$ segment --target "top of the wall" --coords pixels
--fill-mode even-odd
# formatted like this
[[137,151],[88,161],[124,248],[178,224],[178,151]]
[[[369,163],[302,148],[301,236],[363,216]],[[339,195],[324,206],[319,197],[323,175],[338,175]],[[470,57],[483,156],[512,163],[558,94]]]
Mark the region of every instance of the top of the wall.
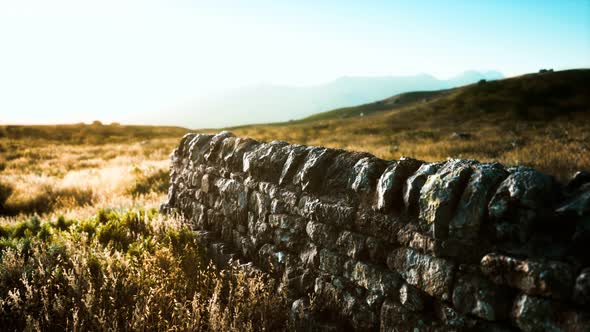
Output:
[[216,135],[186,134],[172,156],[173,162],[192,167],[213,167],[260,181],[272,183],[284,189],[316,196],[328,201],[354,203],[383,214],[398,214],[420,219],[434,239],[474,242],[483,239],[496,242],[559,241],[584,241],[590,238],[590,173],[578,172],[567,185],[560,184],[552,177],[528,167],[506,167],[497,163],[483,163],[473,160],[450,159],[443,162],[429,163],[409,158],[390,161],[380,159],[368,153],[290,144],[281,141],[261,142],[248,138],[239,138],[228,132],[222,132]]

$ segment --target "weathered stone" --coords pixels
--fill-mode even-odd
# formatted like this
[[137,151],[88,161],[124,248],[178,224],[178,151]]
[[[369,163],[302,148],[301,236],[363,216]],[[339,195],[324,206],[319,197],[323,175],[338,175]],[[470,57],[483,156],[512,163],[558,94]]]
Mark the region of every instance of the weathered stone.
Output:
[[346,194],[351,192],[351,185],[357,175],[354,170],[355,166],[361,159],[375,157],[367,153],[359,152],[337,151],[327,167],[324,178],[323,187],[329,188],[328,194]]
[[416,213],[419,209],[419,203],[420,193],[422,188],[429,176],[436,173],[443,165],[443,163],[432,163],[421,165],[418,169],[413,175],[408,178],[404,185],[403,190],[403,199],[406,210],[411,213]]
[[313,221],[309,221],[306,227],[306,231],[309,237],[313,243],[321,247],[330,249],[334,248],[336,243],[337,235],[336,231],[329,226],[325,224]]
[[372,193],[375,189],[375,183],[385,167],[385,163],[383,160],[372,157],[366,157],[357,161],[353,168],[352,176],[349,180],[349,187],[354,191],[360,194],[364,194],[366,195]]
[[571,293],[574,280],[572,269],[568,264],[554,261],[543,262],[531,260],[524,260],[493,253],[485,256],[481,262],[481,269],[483,273],[496,283],[502,285],[506,285],[517,288],[530,295],[537,295],[548,296],[556,298],[568,298]]
[[285,249],[293,251],[297,251],[304,243],[303,238],[305,235],[305,223],[302,217],[287,215],[277,215],[273,214],[269,216],[269,224],[274,230],[274,243],[281,249]]
[[[225,138],[221,143],[219,148],[217,150],[216,155],[211,157],[211,159],[214,159],[216,164],[224,167],[224,168],[228,167],[225,157],[230,154],[235,150],[235,145],[239,138],[231,136]],[[241,167],[239,170],[241,171]]]
[[[581,174],[566,187],[556,185],[552,179],[525,168],[513,168],[508,175],[500,165],[451,160],[444,163],[423,165],[413,160],[383,161],[365,153],[292,145],[282,142],[260,143],[253,140],[236,138],[226,133],[218,135],[186,135],[172,155],[170,197],[164,207],[166,212],[178,212],[192,229],[201,230],[198,237],[201,242],[210,244],[208,254],[223,269],[231,258],[250,260],[263,271],[280,280],[277,291],[286,293],[288,301],[300,299],[293,307],[292,320],[298,311],[308,330],[375,330],[380,321],[382,331],[488,331],[539,330],[590,331],[589,272],[590,227],[586,202],[590,185]],[[312,308],[302,297],[309,294],[314,299]],[[421,200],[423,220],[417,219]],[[403,198],[409,210],[401,212]],[[492,250],[503,254],[489,254]]]
[[271,242],[272,238],[272,230],[269,224],[263,219],[258,218],[255,214],[249,212],[248,217],[248,234],[250,235],[250,239],[255,248],[260,248],[263,244]]
[[341,275],[343,271],[344,267],[345,257],[337,254],[326,249],[321,249],[319,253],[319,269],[332,275]]
[[424,309],[426,302],[426,295],[416,288],[406,283],[404,283],[401,287],[399,291],[399,300],[402,305],[406,308],[411,311],[421,311]]
[[299,145],[291,145],[289,153],[287,158],[285,162],[279,178],[279,185],[286,185],[292,182],[295,174],[299,166],[303,161],[308,152],[311,148],[305,146]]
[[453,238],[469,241],[473,241],[479,237],[480,227],[487,216],[487,209],[489,201],[500,183],[508,174],[500,164],[481,164],[474,167],[474,171],[470,178],[458,204],[455,215],[451,220],[449,224],[449,236]]
[[396,272],[388,271],[366,263],[349,261],[347,264],[347,277],[355,283],[355,284],[368,290],[372,293],[382,295],[391,295],[395,293],[400,286],[401,282],[401,276]]
[[490,321],[501,320],[507,318],[509,314],[511,305],[509,293],[507,290],[496,285],[484,278],[475,274],[467,274],[461,273],[455,283],[452,299],[454,307],[462,314],[471,314]]
[[454,215],[457,204],[466,185],[468,179],[472,172],[470,161],[456,160],[450,160],[436,173],[428,177],[420,192],[419,207],[420,205],[420,219],[430,226],[434,239],[446,239],[448,235],[450,221]]
[[212,188],[214,181],[215,178],[212,176],[208,174],[205,174],[202,179],[201,184],[201,190],[206,193],[209,193],[210,189],[212,189]]
[[399,272],[406,282],[431,295],[444,300],[450,300],[451,289],[455,268],[454,263],[441,258],[437,258],[421,254],[411,249],[405,248],[400,248],[395,250],[389,255],[387,263],[390,268]]
[[266,195],[259,192],[254,192],[250,195],[249,206],[249,211],[253,212],[256,217],[260,219],[265,219],[270,212],[270,198]]
[[526,332],[543,331],[562,331],[557,320],[555,307],[551,301],[523,294],[516,298],[512,311],[512,317],[520,329]]
[[249,151],[254,150],[259,143],[258,141],[248,138],[237,138],[232,149],[225,154],[223,158],[225,163],[228,167],[234,171],[243,172],[243,157],[245,153]]
[[298,216],[282,214],[270,214],[269,217],[269,224],[274,228],[283,229],[288,230],[294,233],[301,233],[305,232],[306,223],[302,217]]
[[366,210],[362,211],[359,211],[355,220],[354,228],[357,232],[372,236],[390,243],[396,243],[399,230],[404,227],[405,221],[399,217],[387,216],[383,214],[374,212],[371,210]]
[[590,304],[590,268],[585,268],[581,272],[576,279],[573,294],[573,298],[576,303],[583,305]]
[[[180,158],[187,157],[190,150],[189,148],[191,142],[195,137],[196,136],[201,134],[191,133],[187,133],[180,140],[178,148],[174,150],[171,157],[176,157],[177,161]],[[213,136],[211,135],[206,135],[209,136]]]
[[319,205],[319,199],[316,198],[311,196],[306,195],[302,195],[298,202],[297,210],[297,214],[298,214],[303,217],[308,219],[312,219],[313,215],[314,215],[318,205]]
[[196,134],[188,141],[188,147],[183,154],[187,154],[186,153],[188,149],[188,158],[194,165],[198,165],[204,163],[205,159],[204,155],[209,149],[209,143],[213,136],[214,135]]
[[550,216],[552,211],[554,192],[554,186],[552,178],[533,169],[526,167],[516,167],[509,169],[510,174],[500,185],[489,204],[488,208],[490,217],[494,220],[509,220],[527,226],[537,218]]
[[243,171],[260,180],[275,183],[277,183],[282,172],[283,167],[288,155],[282,148],[288,144],[284,142],[275,141],[268,143],[262,143],[258,145],[253,149],[244,153],[243,156]]
[[432,323],[428,319],[428,318],[421,315],[406,308],[400,304],[387,298],[382,305],[380,315],[380,331],[385,332],[419,331],[430,331]]
[[292,192],[285,190],[279,190],[275,192],[272,192],[270,196],[272,200],[271,203],[271,213],[288,214],[297,214],[298,198],[296,194]]
[[312,220],[318,221],[338,227],[349,229],[353,227],[354,220],[356,216],[356,208],[340,203],[334,204],[317,201],[313,207],[312,212],[310,216]]
[[349,232],[351,231],[343,231],[338,238],[336,242],[336,248],[339,252],[352,258],[357,260],[363,256],[365,249],[365,245],[366,237],[360,234]]
[[193,222],[197,229],[205,229],[208,227],[207,222],[207,214],[206,207],[201,204],[195,204],[193,211]]
[[299,256],[304,268],[309,269],[317,269],[319,266],[319,249],[312,243],[306,243]]
[[296,173],[293,178],[293,182],[297,185],[299,185],[303,191],[314,191],[318,189],[322,182],[322,175],[326,169],[326,165],[328,164],[335,153],[335,150],[331,150],[324,148],[312,148],[306,156],[302,166]]
[[385,170],[378,180],[376,189],[377,195],[377,201],[375,205],[376,209],[383,212],[387,212],[393,209],[399,209],[402,205],[403,200],[402,195],[404,184],[410,175],[416,171],[424,162],[409,158],[402,158],[401,160],[392,162]]
[[209,163],[215,163],[222,159],[221,152],[223,145],[224,140],[234,136],[233,134],[227,131],[222,131],[211,138],[209,142],[209,146],[208,150],[204,155],[204,159]]

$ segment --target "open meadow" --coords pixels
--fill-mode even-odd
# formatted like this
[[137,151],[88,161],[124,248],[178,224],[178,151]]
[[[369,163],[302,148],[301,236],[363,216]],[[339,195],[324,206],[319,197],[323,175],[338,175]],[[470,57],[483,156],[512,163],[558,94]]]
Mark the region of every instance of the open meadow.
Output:
[[162,216],[156,211],[168,191],[169,155],[186,130],[181,128],[149,128],[94,125],[87,126],[0,127],[0,314],[0,330],[211,330],[240,331],[283,328],[285,322],[284,297],[276,292],[273,282],[262,275],[250,274],[236,270],[220,270],[208,263],[203,246],[196,235],[173,216]]

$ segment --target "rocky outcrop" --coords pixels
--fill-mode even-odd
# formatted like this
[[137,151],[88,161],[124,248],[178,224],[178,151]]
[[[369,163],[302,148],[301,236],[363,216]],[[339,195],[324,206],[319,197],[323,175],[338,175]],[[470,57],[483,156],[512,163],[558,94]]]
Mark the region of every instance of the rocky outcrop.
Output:
[[526,167],[505,168],[501,165],[454,159],[434,164],[408,158],[397,161],[385,161],[365,153],[296,145],[275,141],[268,143],[236,137],[226,131],[216,135],[186,134],[172,155],[171,182],[168,198],[161,210],[180,213],[187,224],[203,234],[218,265],[234,259],[278,277],[292,302],[293,328],[303,331],[344,330],[416,331],[590,331],[590,174],[580,172],[564,187],[551,177]]

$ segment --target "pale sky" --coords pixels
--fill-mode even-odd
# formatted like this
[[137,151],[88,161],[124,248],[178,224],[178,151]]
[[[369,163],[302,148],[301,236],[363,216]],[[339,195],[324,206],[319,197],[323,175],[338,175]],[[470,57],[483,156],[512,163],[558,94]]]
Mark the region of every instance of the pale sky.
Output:
[[166,111],[214,91],[261,83],[296,85],[311,85],[326,82],[342,76],[405,75],[426,73],[445,79],[466,70],[497,70],[509,76],[550,68],[559,69],[590,67],[590,0],[548,1],[334,1],[258,1],[105,0],[95,1],[71,0],[0,0],[0,123],[71,123],[94,120],[123,122],[143,112]]

